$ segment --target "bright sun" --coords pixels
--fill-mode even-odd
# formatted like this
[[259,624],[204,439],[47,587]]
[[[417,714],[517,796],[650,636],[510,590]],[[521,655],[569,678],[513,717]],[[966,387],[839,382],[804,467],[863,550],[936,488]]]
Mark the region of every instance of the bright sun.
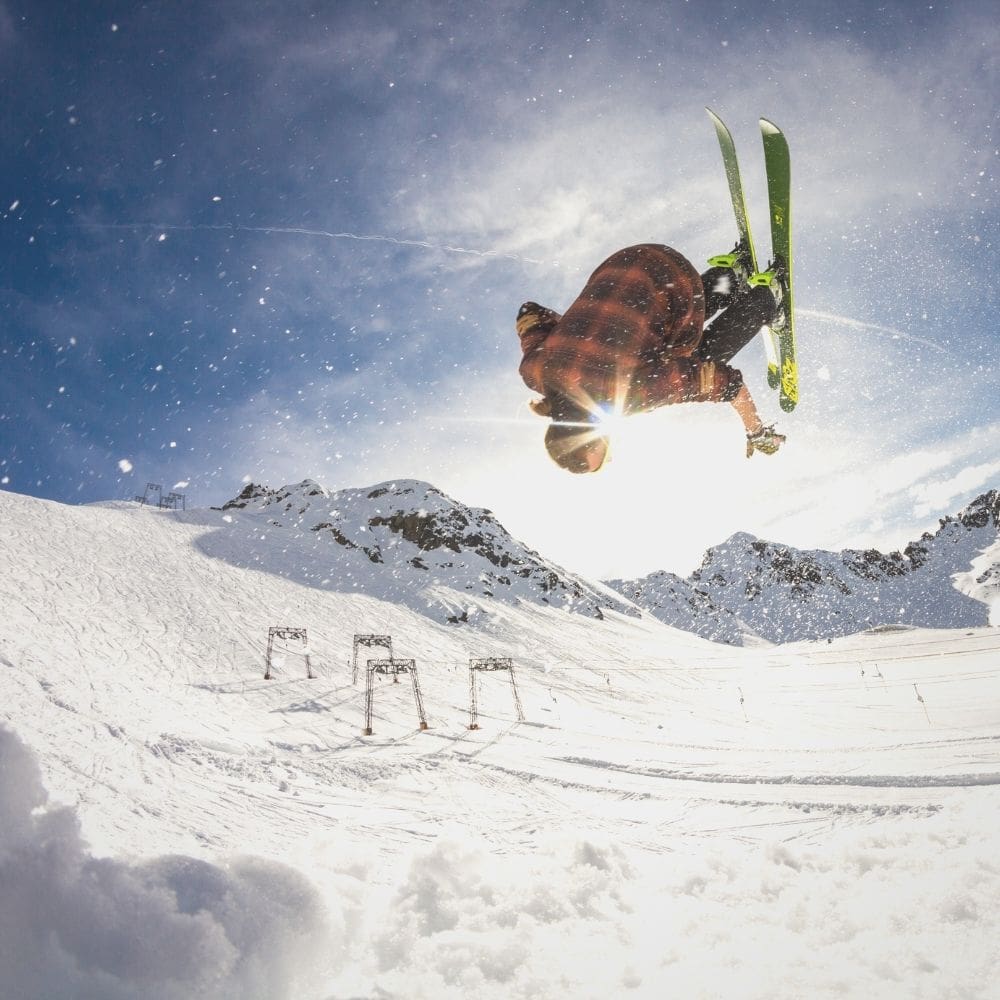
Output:
[[[731,520],[732,505],[738,502],[739,488],[733,489],[744,464],[741,429],[729,407],[693,406],[669,408],[625,417],[612,413],[600,424],[611,439],[611,459],[600,473],[578,476],[567,474],[548,459],[541,441],[543,421],[537,423],[537,436],[514,443],[503,461],[477,467],[478,477],[491,479],[482,485],[508,530],[568,569],[598,568],[601,575],[620,575],[625,564],[636,565],[638,552],[647,572],[660,568],[694,568],[704,550],[706,534],[700,529],[706,522],[724,524]],[[709,532],[710,542],[722,540]]]

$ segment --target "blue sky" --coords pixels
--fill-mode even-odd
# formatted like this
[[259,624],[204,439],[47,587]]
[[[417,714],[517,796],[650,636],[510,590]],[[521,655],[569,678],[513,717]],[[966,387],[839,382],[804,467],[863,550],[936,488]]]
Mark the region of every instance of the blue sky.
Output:
[[[0,76],[3,80],[0,180],[0,486],[73,504],[134,495],[150,480],[185,492],[191,505],[220,503],[250,479],[276,486],[310,476],[335,489],[402,477],[428,480],[464,502],[490,508],[516,536],[573,569],[605,576],[694,568],[704,548],[740,529],[804,547],[898,547],[1000,479],[995,98],[1000,37],[993,3],[884,4],[576,3],[25,3],[0,0]],[[557,471],[540,446],[544,423],[527,411],[512,317],[525,298],[565,309],[596,264],[620,246],[653,240],[677,247],[699,265],[735,239],[723,172],[705,104],[721,113],[736,137],[761,254],[768,248],[758,117],[765,114],[786,130],[792,150],[801,405],[786,416],[764,386],[758,343],[737,358],[762,410],[790,439],[779,456],[745,461],[739,421],[727,406],[678,406],[627,422],[608,472],[584,481]]]

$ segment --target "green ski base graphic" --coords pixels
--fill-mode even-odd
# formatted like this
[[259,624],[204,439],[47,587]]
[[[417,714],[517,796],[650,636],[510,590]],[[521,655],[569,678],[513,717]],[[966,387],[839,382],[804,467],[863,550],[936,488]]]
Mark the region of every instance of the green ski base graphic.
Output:
[[772,249],[771,263],[765,271],[758,272],[754,247],[734,142],[728,128],[711,109],[706,109],[715,127],[725,168],[740,242],[732,253],[719,255],[708,260],[712,266],[727,266],[738,272],[741,262],[749,272],[747,279],[751,286],[771,286],[777,281],[782,292],[780,319],[763,337],[768,360],[767,378],[770,387],[779,391],[779,404],[784,411],[792,411],[798,400],[798,387],[793,318],[790,197],[790,155],[786,139],[780,129],[767,119],[760,119],[768,188]]
[[791,174],[790,155],[787,141],[781,130],[769,120],[761,118],[759,122],[762,136],[769,198],[770,220],[772,243],[772,263],[769,269],[781,282],[784,297],[780,307],[784,321],[772,331],[777,335],[780,363],[779,404],[784,411],[791,411],[798,402],[798,382],[795,349],[792,279],[790,178]]

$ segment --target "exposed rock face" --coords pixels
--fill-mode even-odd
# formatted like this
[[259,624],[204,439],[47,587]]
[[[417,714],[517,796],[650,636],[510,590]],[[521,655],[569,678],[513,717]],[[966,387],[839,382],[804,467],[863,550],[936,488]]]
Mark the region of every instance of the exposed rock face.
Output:
[[[514,539],[488,510],[467,507],[426,483],[408,480],[366,488],[330,492],[311,480],[273,490],[251,483],[220,510],[277,529],[291,529],[290,534],[300,539],[310,535],[332,546],[311,552],[324,579],[333,580],[333,574],[357,591],[382,595],[391,590],[395,598],[420,603],[439,619],[454,623],[468,620],[475,607],[463,598],[489,598],[554,606],[600,619],[607,608],[635,616],[640,612],[615,591],[566,571]],[[302,571],[285,574],[303,576]]]
[[713,641],[740,646],[745,640],[748,630],[729,610],[714,603],[705,590],[669,572],[660,571],[636,581],[612,580],[606,581],[607,585],[621,593],[640,607],[667,624],[696,634]]
[[250,504],[255,501],[265,500],[273,496],[274,491],[267,490],[265,487],[250,483],[234,498],[225,503],[220,509],[224,510],[239,509],[244,509]]
[[426,483],[410,480],[331,492],[308,480],[274,490],[251,483],[221,508],[227,520],[243,526],[242,544],[252,565],[309,583],[381,596],[417,607],[441,621],[460,624],[488,611],[490,600],[552,606],[599,618],[609,609],[634,616],[640,607],[666,623],[715,641],[733,644],[762,640],[780,642],[831,637],[896,624],[932,627],[967,627],[1000,623],[1000,491],[991,490],[899,552],[883,553],[877,550],[805,551],[740,532],[707,551],[701,566],[686,580],[662,571],[637,580],[588,581],[550,562],[512,537],[489,511],[465,506]]
[[882,553],[876,550],[804,551],[739,533],[707,552],[701,566],[686,580],[658,572],[636,581],[608,581],[611,586],[663,621],[719,641],[741,643],[749,634],[774,642],[831,637],[897,623],[929,627],[968,627],[1000,623],[1000,491],[993,490],[977,498],[957,516],[941,519],[938,530],[906,546],[902,552]]

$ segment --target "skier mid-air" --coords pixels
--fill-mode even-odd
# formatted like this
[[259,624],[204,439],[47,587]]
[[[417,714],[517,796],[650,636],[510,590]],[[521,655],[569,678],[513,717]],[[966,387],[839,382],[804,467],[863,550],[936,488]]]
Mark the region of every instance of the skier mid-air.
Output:
[[549,454],[560,467],[575,473],[597,472],[608,459],[610,444],[606,426],[607,417],[627,415],[683,402],[724,402],[733,405],[746,431],[746,453],[774,454],[786,438],[762,422],[740,372],[729,363],[765,326],[781,333],[781,357],[769,365],[769,384],[781,390],[782,409],[792,409],[797,398],[791,319],[790,247],[788,239],[787,146],[775,127],[765,123],[780,139],[780,160],[765,135],[775,260],[770,270],[758,274],[732,144],[725,127],[716,119],[741,236],[734,253],[712,259],[713,266],[702,275],[680,252],[660,244],[643,244],[622,249],[600,264],[564,315],[530,301],[521,306],[516,323],[523,353],[519,371],[528,387],[542,396],[530,404],[535,413],[551,419],[544,441]]
[[[740,372],[728,362],[774,318],[777,306],[770,287],[737,287],[729,268],[712,268],[702,276],[680,253],[666,246],[646,244],[619,250],[598,267],[579,296],[562,316],[531,301],[522,305],[516,322],[524,355],[519,371],[527,386],[544,397],[531,405],[535,412],[552,419],[544,439],[551,459],[568,471],[579,473],[599,471],[609,455],[609,440],[601,425],[606,414],[626,415],[682,402],[728,402],[737,410],[746,431],[748,450],[773,454],[785,439],[763,424]],[[707,328],[704,319],[724,309]]]

